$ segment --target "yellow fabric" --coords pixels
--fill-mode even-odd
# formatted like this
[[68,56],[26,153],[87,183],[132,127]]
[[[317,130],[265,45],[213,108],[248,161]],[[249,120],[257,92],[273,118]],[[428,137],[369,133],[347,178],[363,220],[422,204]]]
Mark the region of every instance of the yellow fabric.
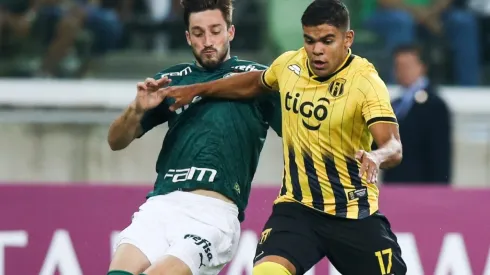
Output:
[[358,150],[370,151],[373,138],[368,127],[378,123],[397,123],[390,101],[388,90],[371,63],[365,59],[349,53],[344,62],[335,73],[326,78],[318,78],[310,69],[306,52],[303,48],[296,51],[289,51],[278,57],[262,75],[262,83],[270,89],[278,91],[281,96],[283,145],[285,168],[281,192],[276,202],[296,202],[332,215],[354,219],[365,218],[378,210],[378,189],[376,185],[367,183],[366,175],[362,179],[358,176],[360,163],[354,159]]
[[255,275],[291,275],[291,273],[286,268],[281,265],[277,263],[271,262],[263,262],[253,268],[253,270],[252,274]]

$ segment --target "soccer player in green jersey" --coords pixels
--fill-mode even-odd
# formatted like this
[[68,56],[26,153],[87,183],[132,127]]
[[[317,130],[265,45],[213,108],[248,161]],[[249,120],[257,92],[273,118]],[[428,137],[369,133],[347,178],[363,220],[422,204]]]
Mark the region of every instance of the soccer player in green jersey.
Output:
[[189,104],[170,113],[169,106],[173,104],[173,100],[163,98],[156,90],[167,85],[189,85],[223,78],[235,73],[266,69],[263,65],[230,57],[230,41],[234,38],[235,29],[231,22],[232,14],[231,0],[182,0],[185,22],[187,26],[186,37],[195,57],[195,62],[172,66],[159,73],[155,77],[137,85],[137,96],[121,116],[114,121],[109,130],[108,140],[112,150],[121,150],[155,126],[168,122],[169,129],[164,139],[161,151],[156,164],[157,178],[148,199],[135,214],[131,224],[120,233],[108,274],[112,275],[145,274],[171,274],[176,275],[217,274],[232,258],[237,250],[240,234],[240,222],[244,217],[243,213],[246,208],[252,181],[269,125],[280,135],[280,98],[270,96],[239,101],[197,97]]

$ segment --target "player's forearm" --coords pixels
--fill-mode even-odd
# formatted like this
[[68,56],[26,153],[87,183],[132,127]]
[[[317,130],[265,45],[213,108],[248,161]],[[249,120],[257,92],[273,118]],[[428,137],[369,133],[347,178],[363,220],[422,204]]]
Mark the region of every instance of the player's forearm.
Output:
[[264,89],[261,83],[261,76],[263,71],[251,71],[234,75],[230,77],[207,83],[201,84],[201,91],[200,96],[216,97],[234,99],[251,98],[256,96],[261,93]]
[[143,113],[138,111],[131,105],[125,110],[123,114],[119,117],[111,124],[108,135],[108,142],[111,149],[115,151],[124,149],[137,137],[141,134],[141,129],[140,122],[143,116]]
[[402,160],[402,145],[400,141],[394,138],[385,144],[380,147],[372,152],[371,153],[376,157],[380,164],[380,169],[386,169],[391,168],[397,166]]

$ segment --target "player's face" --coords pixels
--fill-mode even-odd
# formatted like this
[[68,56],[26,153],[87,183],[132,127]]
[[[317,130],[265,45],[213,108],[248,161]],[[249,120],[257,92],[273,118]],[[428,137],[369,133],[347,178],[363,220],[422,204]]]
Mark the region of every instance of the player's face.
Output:
[[410,52],[403,52],[405,53],[400,53],[395,56],[395,73],[398,83],[403,86],[407,87],[411,85],[417,81],[425,72],[425,67],[416,53]]
[[352,44],[354,36],[354,31],[345,31],[331,25],[323,24],[316,26],[303,26],[304,40],[304,47],[308,56],[311,68],[317,76],[324,77],[336,71],[345,59],[349,49]]
[[235,30],[233,25],[229,29],[220,10],[216,9],[191,14],[189,20],[189,29],[186,33],[187,42],[192,48],[193,53],[198,63],[203,67],[208,69],[212,69],[217,67],[224,61],[229,58],[230,41],[233,41]]

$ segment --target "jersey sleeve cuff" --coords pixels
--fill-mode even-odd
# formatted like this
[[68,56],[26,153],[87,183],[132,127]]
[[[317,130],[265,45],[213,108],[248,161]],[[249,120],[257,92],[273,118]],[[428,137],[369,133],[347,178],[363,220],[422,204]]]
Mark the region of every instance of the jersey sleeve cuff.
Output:
[[265,78],[265,73],[266,75],[267,70],[264,70],[261,75],[261,80],[263,85],[269,89],[272,90],[274,90],[272,86],[268,84]]
[[376,117],[369,119],[367,122],[367,126],[369,127],[375,124],[380,123],[386,123],[397,124],[398,126],[398,122],[396,118],[394,117]]

